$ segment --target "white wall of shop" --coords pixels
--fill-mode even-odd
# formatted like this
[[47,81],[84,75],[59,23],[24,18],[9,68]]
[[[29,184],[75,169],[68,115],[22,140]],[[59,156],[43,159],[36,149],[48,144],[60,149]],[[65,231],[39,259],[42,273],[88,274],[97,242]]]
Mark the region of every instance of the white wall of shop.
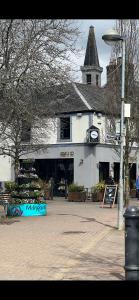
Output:
[[11,158],[7,156],[5,156],[5,157],[1,155],[0,158],[0,181],[8,181],[12,180],[11,169]]
[[[82,143],[86,142],[86,132],[89,127],[89,126],[93,125],[99,128],[100,130],[100,141],[103,143],[105,140],[105,117],[101,116],[101,117],[96,116],[98,115],[93,116],[92,124],[89,123],[89,114],[84,113],[86,114],[81,113],[83,114],[77,114],[71,115],[71,141],[61,141],[58,143]],[[35,132],[35,128],[32,128],[32,136],[38,135],[36,137],[37,143],[52,144],[56,144],[57,142],[57,137],[58,125],[59,123],[57,117],[55,120],[51,119],[50,119],[45,122],[45,120],[42,122],[43,126],[40,130],[40,133],[38,129]]]
[[75,143],[82,143],[86,142],[86,131],[89,127],[89,115],[84,115],[82,114],[81,116],[77,114],[73,116],[72,117],[72,142]]

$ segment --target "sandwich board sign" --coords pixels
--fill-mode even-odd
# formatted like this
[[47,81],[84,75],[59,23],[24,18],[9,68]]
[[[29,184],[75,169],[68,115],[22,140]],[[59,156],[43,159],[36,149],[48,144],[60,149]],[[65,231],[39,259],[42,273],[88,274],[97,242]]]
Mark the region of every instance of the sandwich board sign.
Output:
[[105,204],[110,205],[111,208],[114,207],[116,197],[117,191],[117,185],[106,185],[105,188],[103,199],[102,206],[103,208]]

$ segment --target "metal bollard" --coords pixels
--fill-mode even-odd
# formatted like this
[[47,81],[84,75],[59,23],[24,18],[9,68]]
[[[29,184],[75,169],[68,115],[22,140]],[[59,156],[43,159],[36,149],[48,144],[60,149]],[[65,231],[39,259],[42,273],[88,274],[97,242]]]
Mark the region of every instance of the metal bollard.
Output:
[[129,206],[126,210],[124,214],[125,220],[125,280],[139,280],[139,208],[135,206]]

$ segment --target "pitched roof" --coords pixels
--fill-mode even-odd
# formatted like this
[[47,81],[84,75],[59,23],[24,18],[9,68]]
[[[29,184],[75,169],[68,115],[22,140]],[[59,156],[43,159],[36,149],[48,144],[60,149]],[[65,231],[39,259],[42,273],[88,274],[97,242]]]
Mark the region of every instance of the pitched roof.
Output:
[[43,95],[39,96],[39,101],[41,101],[45,107],[48,103],[48,107],[56,113],[58,114],[61,113],[79,112],[91,111],[89,110],[102,112],[104,111],[103,106],[103,93],[102,88],[96,87],[89,85],[78,83],[68,83],[68,84],[56,86]]
[[84,66],[93,66],[91,65],[99,67],[99,62],[97,49],[95,37],[94,28],[93,26],[90,26],[89,32],[87,45],[85,57],[84,64]]

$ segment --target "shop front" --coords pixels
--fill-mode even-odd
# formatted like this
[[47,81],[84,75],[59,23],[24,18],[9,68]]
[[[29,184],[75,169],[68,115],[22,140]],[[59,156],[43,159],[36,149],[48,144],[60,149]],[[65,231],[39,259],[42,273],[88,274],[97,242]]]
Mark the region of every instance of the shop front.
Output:
[[37,171],[37,173],[41,179],[47,181],[48,183],[50,179],[53,178],[53,196],[65,196],[67,185],[73,182],[74,170],[74,159],[72,158],[61,158],[57,159],[36,159],[35,162],[35,167]]

